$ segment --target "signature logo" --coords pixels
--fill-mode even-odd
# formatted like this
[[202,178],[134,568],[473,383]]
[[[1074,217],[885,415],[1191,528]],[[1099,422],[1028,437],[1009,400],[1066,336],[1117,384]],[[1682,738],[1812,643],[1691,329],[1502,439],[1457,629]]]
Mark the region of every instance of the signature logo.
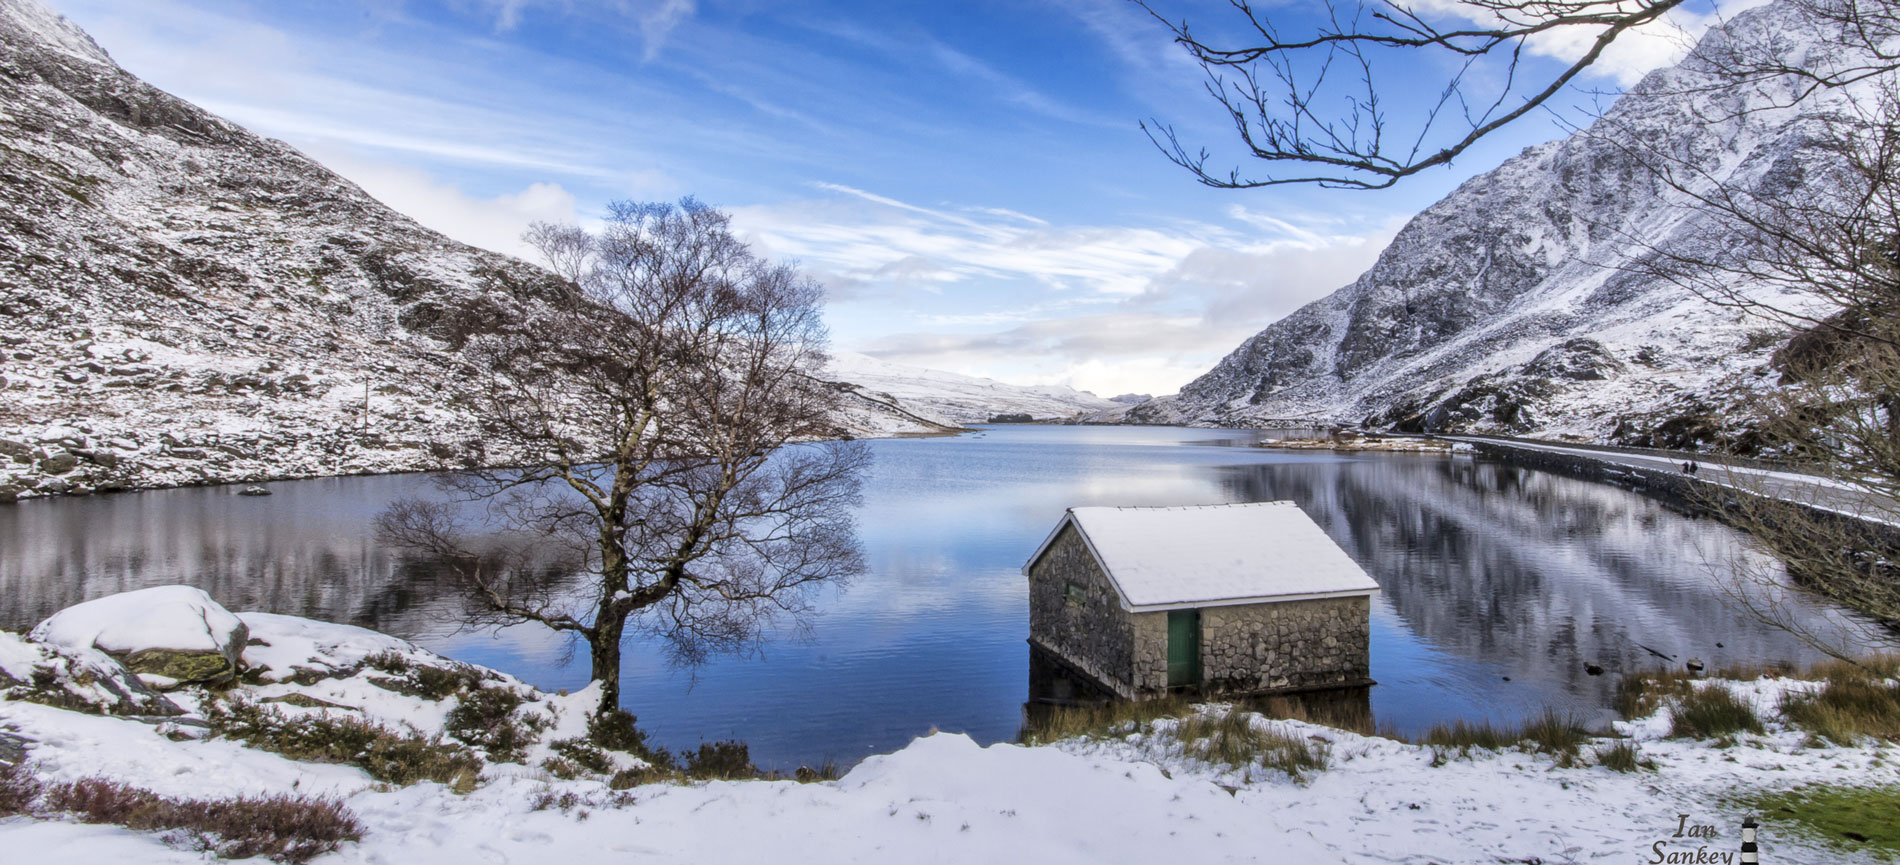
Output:
[[1678,814],[1678,828],[1669,838],[1656,840],[1651,847],[1652,857],[1648,861],[1649,865],[1755,865],[1759,862],[1757,846],[1757,824],[1752,815],[1744,819],[1741,828],[1741,842],[1738,849],[1724,849],[1715,842],[1719,835],[1713,824],[1689,823],[1691,814]]

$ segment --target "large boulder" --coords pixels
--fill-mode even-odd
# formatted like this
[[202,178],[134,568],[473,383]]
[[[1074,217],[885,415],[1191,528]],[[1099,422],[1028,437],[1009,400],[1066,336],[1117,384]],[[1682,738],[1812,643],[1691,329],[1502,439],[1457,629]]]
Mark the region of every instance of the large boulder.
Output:
[[234,681],[241,668],[241,653],[249,637],[245,623],[201,590],[185,586],[162,586],[118,594],[78,604],[55,614],[39,624],[28,636],[34,641],[65,649],[98,649],[117,659],[148,685],[166,691],[187,684],[222,684]]

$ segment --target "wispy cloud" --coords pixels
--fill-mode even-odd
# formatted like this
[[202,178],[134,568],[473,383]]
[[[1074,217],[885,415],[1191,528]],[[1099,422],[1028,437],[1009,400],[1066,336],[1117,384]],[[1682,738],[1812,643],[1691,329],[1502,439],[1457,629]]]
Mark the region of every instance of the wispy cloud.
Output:
[[1060,383],[1103,392],[1172,391],[1265,324],[1350,281],[1367,267],[1398,227],[1396,223],[1351,229],[1328,218],[1271,216],[1234,206],[1226,223],[1179,222],[1163,225],[1066,225],[1008,209],[966,205],[929,207],[842,184],[813,183],[831,197],[736,211],[736,221],[769,256],[795,259],[833,288],[834,322],[842,346],[889,360],[1028,383]]
[[571,223],[579,221],[575,196],[559,184],[536,182],[516,191],[488,197],[478,196],[420,170],[342,150],[322,149],[312,154],[329,167],[347,175],[372,196],[430,228],[467,243],[538,262],[538,255],[520,238],[532,221]]
[[532,10],[551,15],[569,16],[580,15],[608,15],[628,19],[637,28],[643,43],[643,59],[650,62],[657,58],[668,37],[697,11],[697,0],[550,0],[475,0],[479,8],[492,19],[494,31],[504,33],[515,30]]
[[920,57],[951,75],[977,85],[994,99],[1051,119],[1073,124],[1109,129],[1128,129],[1132,124],[1128,118],[1102,114],[1079,107],[1057,98],[968,52],[952,46],[926,33],[915,32],[896,35],[871,29],[849,21],[824,21],[804,24],[811,29],[874,51],[897,63],[915,64]]
[[668,36],[697,9],[695,0],[657,0],[638,14],[639,27],[644,40],[644,58],[649,62],[655,59]]

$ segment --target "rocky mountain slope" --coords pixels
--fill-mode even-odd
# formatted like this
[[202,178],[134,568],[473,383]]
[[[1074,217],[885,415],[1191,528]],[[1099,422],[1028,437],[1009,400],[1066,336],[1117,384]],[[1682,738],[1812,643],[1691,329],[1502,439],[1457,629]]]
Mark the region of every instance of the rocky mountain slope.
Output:
[[1841,109],[1842,93],[1824,93],[1793,104],[1793,82],[1778,79],[1739,87],[1716,77],[1704,60],[1731,39],[1767,44],[1798,65],[1825,65],[1840,48],[1819,26],[1779,3],[1745,13],[1711,34],[1684,64],[1650,74],[1589,127],[1563,140],[1540,145],[1471,180],[1412,220],[1359,280],[1273,324],[1172,397],[1151,401],[1127,413],[1136,422],[1259,424],[1280,420],[1531,434],[1567,434],[1626,443],[1693,447],[1745,432],[1748,400],[1778,379],[1770,356],[1791,334],[1760,319],[1716,306],[1630,266],[1658,248],[1690,248],[1710,232],[1710,215],[1684,207],[1687,197],[1643,165],[1663,153],[1706,182],[1801,196],[1824,117]]
[[551,290],[553,278],[531,266],[449,241],[397,214],[287,146],[252,134],[149,86],[119,68],[82,31],[33,2],[0,1],[0,220],[0,496],[406,468],[423,462],[427,439],[452,436],[468,419],[452,403],[457,337]]
[[[467,338],[515,317],[559,287],[551,274],[526,263],[459,243],[424,228],[283,143],[254,135],[125,73],[79,28],[31,0],[0,0],[0,502],[36,495],[424,468],[437,463],[447,442],[467,441],[476,429],[457,389],[467,372],[459,353]],[[984,395],[951,376],[947,393],[880,369],[869,386],[841,383],[841,435],[941,434],[986,412],[1061,409],[1064,396],[992,384]],[[1073,393],[1065,415],[1094,405]]]

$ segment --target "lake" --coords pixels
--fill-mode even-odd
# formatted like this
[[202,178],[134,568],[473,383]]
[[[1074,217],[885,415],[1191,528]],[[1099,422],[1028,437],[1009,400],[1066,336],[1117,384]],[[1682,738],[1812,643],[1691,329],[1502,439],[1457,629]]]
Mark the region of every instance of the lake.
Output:
[[[1726,602],[1712,572],[1743,549],[1738,533],[1623,490],[1467,456],[1279,451],[1251,446],[1268,432],[1153,427],[992,426],[960,437],[877,440],[859,524],[868,568],[846,591],[827,593],[807,640],[774,642],[762,657],[722,658],[695,670],[671,670],[653,647],[630,639],[623,682],[624,701],[656,743],[675,749],[717,739],[743,738],[764,768],[851,762],[896,748],[935,727],[991,742],[1016,738],[1029,685],[1026,584],[1019,569],[1069,506],[1175,505],[1294,500],[1382,585],[1372,604],[1370,704],[1376,724],[1414,733],[1453,718],[1516,721],[1550,705],[1600,723],[1607,717],[1617,671],[1654,668],[1660,654],[1709,663],[1805,663],[1817,656],[1788,635],[1761,625]],[[428,571],[375,542],[369,521],[390,499],[436,492],[424,474],[277,482],[270,497],[239,497],[235,487],[193,488],[0,505],[0,627],[19,631],[72,602],[173,581],[198,585],[234,610],[265,610],[362,625],[408,638],[450,657],[491,666],[549,690],[585,685],[586,668],[557,637],[534,626],[471,632],[458,628],[459,600]],[[1612,675],[1586,676],[1585,661],[1607,668]]]

